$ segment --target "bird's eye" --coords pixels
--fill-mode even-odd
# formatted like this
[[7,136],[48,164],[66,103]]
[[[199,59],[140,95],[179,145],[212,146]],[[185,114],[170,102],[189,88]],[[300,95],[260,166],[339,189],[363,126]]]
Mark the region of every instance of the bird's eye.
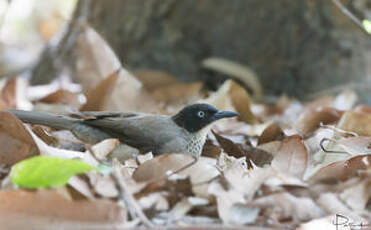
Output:
[[202,111],[198,111],[197,115],[199,116],[197,117],[203,118],[205,115],[206,114]]

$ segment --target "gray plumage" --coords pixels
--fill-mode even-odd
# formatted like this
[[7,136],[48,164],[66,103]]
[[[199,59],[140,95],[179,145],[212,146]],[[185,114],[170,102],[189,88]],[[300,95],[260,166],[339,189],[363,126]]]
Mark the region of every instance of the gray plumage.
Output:
[[[118,138],[121,142],[138,149],[143,153],[151,151],[155,154],[168,153],[188,153],[197,158],[200,156],[207,133],[207,126],[214,121],[221,118],[235,116],[238,114],[229,111],[217,111],[214,107],[204,104],[196,104],[187,107],[174,116],[159,115],[128,112],[82,112],[74,116],[66,116],[36,112],[13,110],[9,111],[26,123],[43,125],[58,129],[66,129],[71,131],[78,138],[86,142],[93,144],[108,138]],[[197,117],[201,110],[205,117]],[[219,114],[224,113],[224,116],[217,117],[218,112]]]

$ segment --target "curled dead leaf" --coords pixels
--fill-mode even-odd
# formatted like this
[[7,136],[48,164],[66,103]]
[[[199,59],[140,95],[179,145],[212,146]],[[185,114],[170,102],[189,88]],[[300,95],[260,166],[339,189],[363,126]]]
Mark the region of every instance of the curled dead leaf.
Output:
[[0,146],[2,146],[2,149],[0,153],[0,164],[4,164],[10,166],[19,161],[38,154],[39,150],[30,134],[26,129],[21,121],[16,117],[12,114],[8,112],[0,112]]
[[173,76],[166,72],[153,70],[141,70],[143,71],[138,71],[133,74],[137,77],[137,78],[143,85],[148,91],[152,91],[156,89],[168,86],[179,83],[179,81]]
[[365,180],[361,180],[357,183],[347,188],[340,194],[340,198],[350,207],[354,210],[357,211],[361,211],[365,209],[369,200],[370,200],[371,196],[371,180],[369,179],[363,179]]
[[255,205],[266,209],[263,211],[268,213],[265,215],[276,217],[278,221],[286,219],[294,219],[295,222],[305,221],[317,218],[322,217],[325,213],[313,200],[307,197],[296,197],[291,194],[287,192],[275,194],[259,198],[252,202]]
[[283,138],[284,140],[285,135],[283,131],[280,126],[276,123],[273,123],[267,127],[259,137],[258,140],[258,145],[259,145],[273,141],[281,141]]
[[345,112],[338,123],[337,128],[350,132],[354,132],[361,136],[371,136],[371,114],[369,113],[362,113],[351,111],[347,111],[349,112]]
[[107,102],[109,99],[111,95],[118,78],[120,69],[115,71],[108,76],[100,81],[94,88],[89,91],[88,92],[86,96],[87,100],[85,104],[80,108],[80,111],[97,111],[102,110],[104,106]]
[[246,162],[249,168],[253,167],[250,161],[250,160],[254,162],[254,164],[261,167],[265,165],[266,164],[270,164],[273,158],[272,154],[261,149],[246,145],[243,146],[240,144],[235,143],[227,138],[223,137],[224,136],[219,135],[213,131],[213,133],[215,136],[218,142],[225,152],[237,158],[246,157]]
[[251,104],[249,95],[247,91],[242,87],[238,84],[232,80],[229,93],[231,98],[232,103],[234,107],[239,114],[238,119],[247,123],[252,123],[255,121],[255,117],[252,112],[251,109]]
[[0,209],[0,223],[3,229],[49,229],[53,228],[68,229],[73,226],[77,227],[86,226],[97,224],[116,224],[121,223],[126,220],[123,209],[117,203],[106,200],[97,200],[93,202],[89,201],[77,201],[69,200],[53,190],[44,190],[36,192],[32,192],[21,190],[0,191],[0,200],[1,204]]
[[14,77],[14,78],[7,79],[3,79],[6,81],[5,84],[1,90],[0,97],[0,111],[8,109],[14,109],[17,107],[16,98],[17,78]]
[[159,102],[160,102],[173,105],[173,104],[177,105],[181,105],[194,101],[200,97],[200,92],[202,87],[202,83],[198,82],[194,82],[196,83],[177,83],[167,86],[158,88],[150,92],[153,98]]
[[[163,154],[141,164],[135,171],[132,178],[138,182],[148,182],[157,181],[161,179],[164,179],[168,172],[170,171],[174,172],[191,163],[194,159],[190,155],[184,154]],[[200,157],[195,164],[178,173],[182,175],[189,176],[191,180],[192,184],[204,183],[215,177],[219,175],[219,171],[214,167],[216,161],[213,159],[204,157]],[[205,185],[194,186],[193,189],[194,193],[203,196],[208,196],[207,190],[208,184],[205,183]]]
[[301,137],[297,135],[293,135],[295,136],[290,136],[283,140],[279,148],[272,161],[272,167],[278,170],[297,177],[302,179],[307,167],[308,155],[307,150]]
[[151,95],[155,100],[162,103],[174,105],[181,105],[186,104],[199,98],[200,96],[200,92],[202,87],[202,83],[200,82],[189,83],[181,82],[176,78],[172,76],[165,72],[157,71],[141,71],[134,74],[142,82],[144,87]]
[[336,144],[343,148],[345,151],[346,152],[352,155],[371,154],[371,136],[368,137],[364,136],[357,136],[359,137],[354,137],[344,138],[336,141]]
[[222,150],[221,148],[213,144],[211,140],[209,139],[207,139],[203,147],[202,153],[201,155],[205,157],[216,158],[218,158]]
[[43,103],[52,104],[67,104],[72,105],[78,107],[80,104],[78,99],[78,95],[74,93],[67,90],[60,89],[40,99],[39,101]]
[[361,105],[357,106],[354,110],[355,112],[360,113],[371,114],[371,106]]
[[32,131],[43,141],[48,145],[56,146],[54,145],[56,145],[58,141],[57,138],[54,137],[50,135],[39,125],[36,125],[32,127]]
[[130,72],[123,68],[119,60],[112,49],[102,37],[93,29],[86,26],[77,43],[77,53],[79,56],[81,62],[77,69],[77,75],[81,83],[84,92],[87,92],[104,79],[115,71],[120,69],[116,82],[111,91],[109,99],[104,104],[102,108],[103,110],[114,111],[130,111],[153,112],[157,112],[159,109],[157,105],[154,101],[148,94],[142,85]]
[[344,180],[353,176],[360,170],[364,170],[370,168],[371,168],[371,155],[369,154],[367,155],[361,155],[353,157],[347,160],[340,161],[334,162],[325,166],[320,169],[312,176],[311,175],[310,181],[314,183],[322,181],[331,181]]
[[203,59],[202,66],[205,68],[217,71],[228,75],[244,83],[246,87],[250,88],[254,92],[254,97],[260,99],[263,95],[263,90],[259,80],[255,72],[247,67],[232,61],[221,58],[212,57],[204,60]]
[[314,131],[318,128],[320,123],[327,124],[335,122],[339,120],[342,114],[342,112],[332,107],[316,107],[318,108],[308,109],[302,113],[298,119],[295,125],[296,130],[302,135],[306,135]]

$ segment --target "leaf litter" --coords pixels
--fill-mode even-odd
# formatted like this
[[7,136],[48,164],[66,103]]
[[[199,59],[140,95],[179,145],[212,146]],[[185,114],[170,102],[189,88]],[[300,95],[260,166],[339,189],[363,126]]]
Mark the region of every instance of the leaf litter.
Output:
[[[337,214],[341,214],[355,223],[370,224],[371,216],[371,111],[369,106],[356,104],[357,95],[351,91],[319,98],[305,103],[283,95],[274,103],[265,103],[255,99],[263,97],[261,88],[254,73],[246,67],[221,59],[209,59],[204,61],[204,67],[229,74],[244,85],[231,80],[226,81],[214,92],[206,90],[202,83],[183,83],[167,73],[156,70],[140,70],[133,74],[123,68],[111,48],[92,28],[87,27],[79,39],[77,56],[82,60],[76,73],[81,85],[67,90],[66,85],[75,83],[52,83],[48,86],[30,86],[18,77],[3,81],[0,93],[0,141],[2,148],[0,155],[0,224],[7,229],[67,229],[71,228],[120,229],[142,227],[197,229],[287,229],[310,229],[314,226],[332,227]],[[5,110],[12,109],[40,110],[68,114],[89,110],[128,110],[172,114],[188,103],[205,102],[215,105],[219,109],[234,110],[240,114],[239,119],[228,119],[212,126],[213,133],[209,133],[202,155],[194,165],[174,174],[178,170],[193,160],[189,155],[169,153],[154,157],[151,153],[133,158],[137,151],[133,148],[125,147],[116,139],[108,139],[93,145],[76,140],[68,131],[58,131],[42,126],[26,125]],[[97,170],[78,170],[60,183],[53,173],[68,170],[55,164],[43,164],[35,177],[44,177],[53,182],[48,186],[27,186],[31,189],[20,188],[10,174],[33,157],[49,157],[71,162],[80,162]],[[255,95],[251,96],[246,88],[250,88]]]

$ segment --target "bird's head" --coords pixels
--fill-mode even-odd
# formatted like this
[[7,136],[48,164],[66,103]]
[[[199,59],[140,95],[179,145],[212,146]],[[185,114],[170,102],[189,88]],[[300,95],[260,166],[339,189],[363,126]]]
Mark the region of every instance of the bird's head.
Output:
[[228,111],[219,111],[211,105],[207,104],[193,104],[183,108],[182,110],[172,117],[173,121],[179,126],[183,128],[192,133],[197,132],[201,130],[210,124],[220,119],[230,117],[234,117],[238,115],[236,112]]

